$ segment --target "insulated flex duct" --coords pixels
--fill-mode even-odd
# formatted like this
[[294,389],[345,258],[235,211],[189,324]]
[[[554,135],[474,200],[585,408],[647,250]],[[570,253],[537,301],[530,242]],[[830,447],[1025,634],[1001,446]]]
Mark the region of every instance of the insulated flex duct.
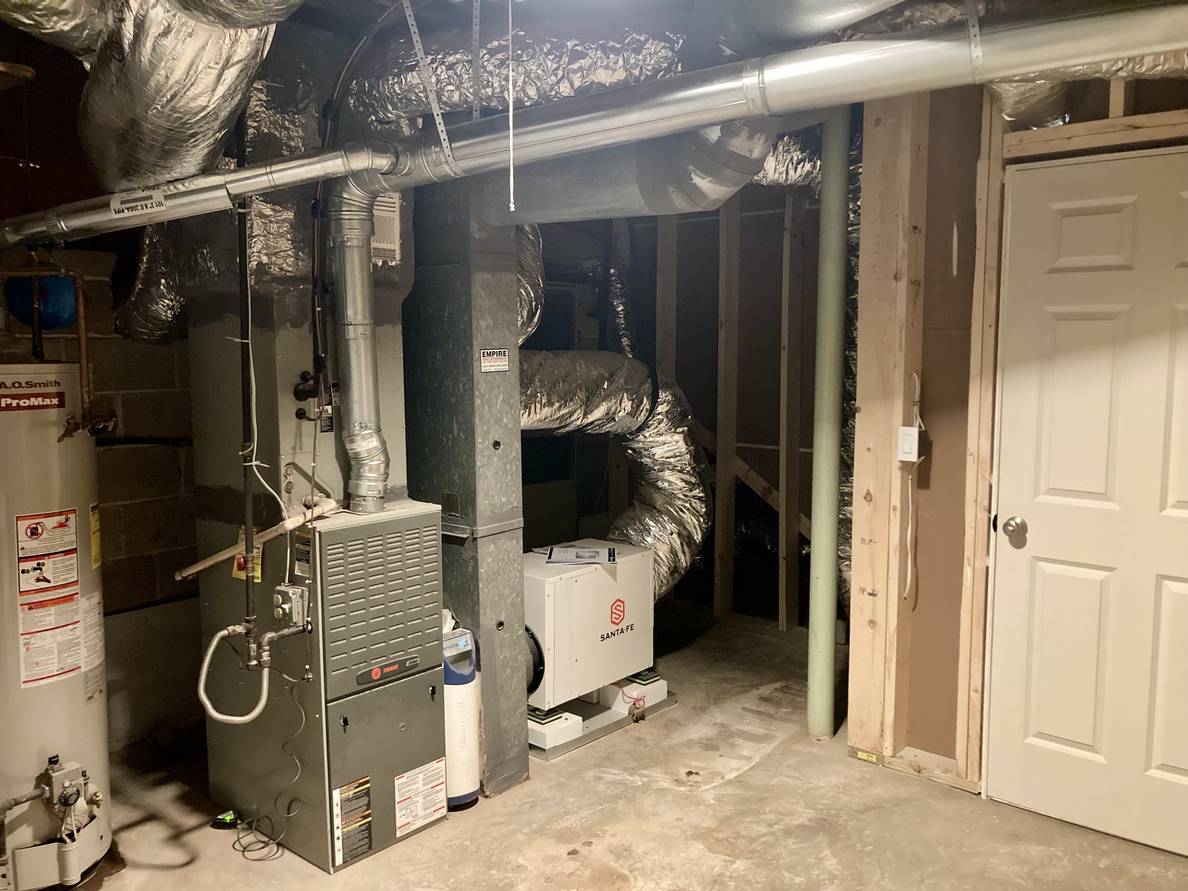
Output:
[[247,96],[256,68],[265,56],[272,34],[272,26],[230,30],[192,18],[168,0],[117,0],[112,26],[100,43],[96,59],[83,92],[79,122],[80,138],[100,181],[111,190],[145,186],[198,174],[210,168],[220,155],[222,146]]
[[691,411],[681,391],[674,384],[662,382],[658,389],[654,409],[644,425],[624,438],[623,444],[632,467],[635,485],[633,503],[611,523],[608,539],[651,549],[654,554],[655,594],[657,598],[669,592],[688,570],[699,553],[710,524],[711,508],[705,461],[691,433]]
[[540,226],[530,224],[518,226],[516,230],[517,248],[516,261],[517,267],[519,344],[523,344],[535,331],[540,324],[544,300],[544,270]]
[[220,27],[240,29],[253,28],[276,23],[284,20],[301,5],[302,0],[172,0],[175,4],[192,18]]
[[34,35],[50,44],[66,50],[88,63],[92,58],[108,26],[107,0],[1,0],[0,5],[0,20],[21,30]]
[[653,383],[650,371],[642,362],[616,353],[589,351],[548,352],[520,350],[521,406],[521,429],[527,431],[547,431],[558,435],[580,432],[595,434],[629,434],[643,426],[653,410]]
[[[579,96],[674,75],[681,70],[679,55],[682,39],[674,35],[645,35],[628,31],[618,40],[590,41],[516,33],[514,41],[514,94],[517,107],[535,105],[553,100]],[[380,42],[364,63],[348,94],[348,104],[355,115],[374,127],[389,127],[428,110],[427,96],[418,74],[416,55],[409,39]],[[426,38],[428,65],[434,79],[443,111],[471,110],[474,84],[470,33],[452,32]],[[480,51],[480,106],[489,109],[507,109],[507,33],[485,39]]]

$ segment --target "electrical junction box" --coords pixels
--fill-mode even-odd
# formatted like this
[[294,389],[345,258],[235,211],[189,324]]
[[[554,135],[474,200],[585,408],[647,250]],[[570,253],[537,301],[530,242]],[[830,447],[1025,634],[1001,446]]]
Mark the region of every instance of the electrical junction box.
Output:
[[653,662],[653,614],[654,603],[653,552],[617,543],[586,539],[573,543],[580,547],[615,547],[617,563],[601,565],[548,564],[544,555],[535,553],[524,554],[525,620],[539,640],[544,659],[544,674],[538,689],[529,696],[529,705],[544,712],[650,667]]

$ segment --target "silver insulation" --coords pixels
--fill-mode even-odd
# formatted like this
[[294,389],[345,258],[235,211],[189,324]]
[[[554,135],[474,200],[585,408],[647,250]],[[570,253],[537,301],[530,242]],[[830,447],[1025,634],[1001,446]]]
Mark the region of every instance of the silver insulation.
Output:
[[544,269],[540,226],[536,225],[516,226],[517,251],[516,260],[518,291],[518,306],[519,344],[523,344],[535,331],[540,323],[544,300]]
[[816,128],[783,135],[776,141],[766,159],[763,168],[753,180],[758,185],[783,187],[802,186],[818,192],[821,182],[820,137]]
[[301,5],[302,0],[173,0],[176,6],[192,18],[217,27],[243,29],[278,23],[284,20]]
[[[671,76],[681,71],[679,53],[683,39],[674,35],[644,35],[627,30],[620,40],[589,41],[516,33],[514,41],[514,92],[517,108]],[[348,105],[355,115],[373,126],[387,126],[427,111],[427,95],[418,75],[416,55],[409,40],[381,41],[374,53],[361,66],[361,73],[349,89]],[[473,85],[470,33],[454,32],[430,37],[426,51],[443,111],[471,110]],[[489,109],[506,110],[508,57],[506,33],[486,41],[481,49],[480,105]]]
[[[1068,122],[1081,93],[1074,82],[1096,79],[1131,78],[1136,79],[1183,78],[1188,71],[1188,50],[1172,52],[1037,72],[1015,79],[993,82],[987,85],[999,101],[1003,116],[1017,129],[1058,126]],[[848,31],[845,36],[857,37],[937,27],[966,21],[970,4],[963,0],[924,0],[903,5],[875,17]],[[1029,11],[1035,7],[1035,0],[975,0],[979,16]]]
[[0,5],[0,20],[21,30],[34,35],[50,44],[66,50],[87,62],[92,58],[108,26],[107,3],[103,0],[1,0]]
[[611,352],[583,351],[549,352],[520,350],[521,407],[521,429],[528,431],[547,431],[559,435],[580,432],[595,434],[627,434],[639,429],[651,414],[653,406],[653,383],[649,368],[637,360]]
[[624,439],[624,446],[633,471],[635,486],[633,504],[611,523],[608,539],[651,549],[654,555],[655,595],[657,599],[670,591],[684,575],[698,555],[710,525],[711,507],[705,460],[691,433],[691,409],[679,388],[669,383],[660,383],[655,408],[644,425]]
[[226,29],[191,18],[167,0],[116,0],[112,26],[100,43],[98,53],[82,95],[79,124],[81,141],[103,187],[112,190],[151,185],[208,171],[220,155],[222,146],[247,96],[256,70],[268,50],[273,26],[243,29]]
[[625,356],[632,357],[636,355],[632,322],[631,318],[629,270],[621,264],[611,264],[608,273],[608,303],[619,345],[620,351]]

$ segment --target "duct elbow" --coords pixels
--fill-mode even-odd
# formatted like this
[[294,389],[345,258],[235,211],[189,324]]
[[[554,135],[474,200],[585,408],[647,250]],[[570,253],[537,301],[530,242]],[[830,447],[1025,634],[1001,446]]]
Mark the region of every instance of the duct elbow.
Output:
[[381,511],[384,506],[389,475],[390,460],[386,442],[380,429],[376,428],[361,430],[343,435],[343,444],[350,462],[350,475],[347,488],[349,499],[349,510],[359,513],[371,513]]

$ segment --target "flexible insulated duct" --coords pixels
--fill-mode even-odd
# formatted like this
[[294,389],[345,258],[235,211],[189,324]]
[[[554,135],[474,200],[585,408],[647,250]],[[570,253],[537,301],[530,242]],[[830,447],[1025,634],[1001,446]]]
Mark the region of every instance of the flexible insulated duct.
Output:
[[549,352],[520,350],[521,409],[521,429],[527,431],[545,431],[559,435],[580,432],[595,434],[628,434],[640,428],[652,413],[654,387],[650,370],[642,362],[617,353],[590,351]]
[[[553,100],[576,97],[675,75],[681,71],[679,55],[682,39],[674,35],[646,35],[628,31],[618,40],[589,41],[516,33],[514,41],[514,94],[517,107],[536,105]],[[348,105],[355,115],[373,127],[385,128],[428,111],[429,105],[418,71],[416,54],[409,39],[382,41],[363,63],[348,95]],[[438,98],[443,111],[470,111],[474,102],[474,82],[470,32],[450,32],[425,38],[428,66],[438,90]],[[507,33],[485,38],[480,51],[480,87],[478,104],[483,108],[504,110],[508,107],[508,66]]]
[[169,0],[119,0],[112,27],[104,37],[82,95],[79,122],[80,138],[99,180],[110,189],[140,187],[197,174],[209,169],[219,157],[224,142],[247,96],[256,68],[265,56],[272,34],[271,26],[232,30],[190,18]]
[[0,20],[21,30],[34,35],[50,44],[66,50],[87,63],[91,60],[109,24],[106,0],[1,0],[0,5]]
[[301,5],[302,0],[174,0],[175,5],[193,18],[214,26],[239,29],[253,28],[276,23],[284,20]]
[[523,344],[535,331],[540,324],[544,300],[544,272],[541,235],[539,225],[519,225],[516,230],[517,246],[516,260],[518,295],[518,316],[519,344]]

